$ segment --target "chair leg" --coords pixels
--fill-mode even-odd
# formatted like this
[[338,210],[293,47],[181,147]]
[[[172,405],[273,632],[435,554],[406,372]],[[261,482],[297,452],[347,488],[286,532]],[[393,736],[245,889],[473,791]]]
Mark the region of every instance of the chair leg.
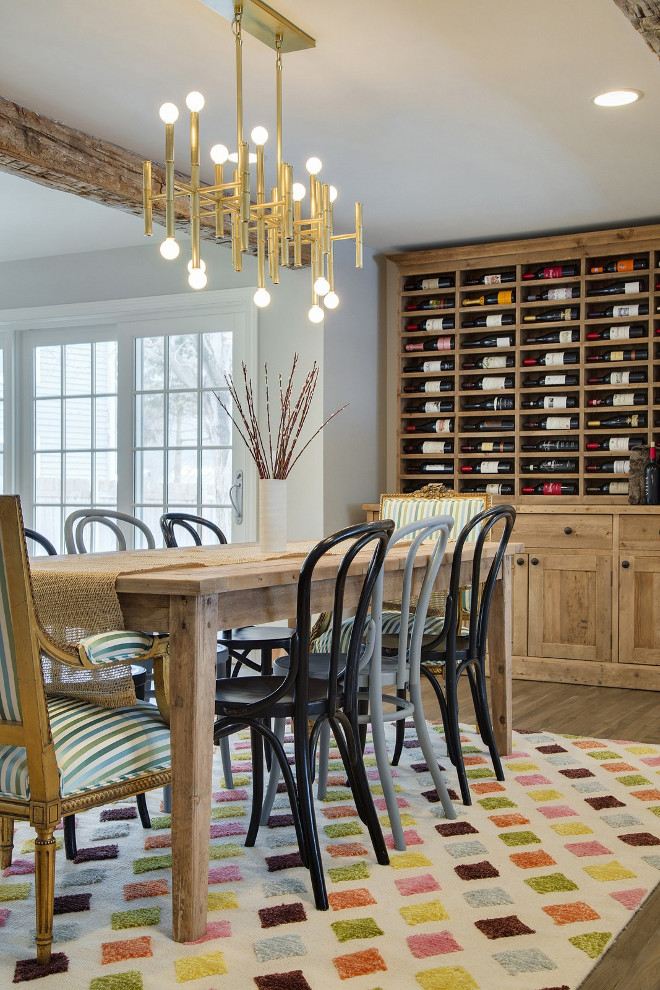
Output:
[[456,759],[454,764],[458,777],[462,799],[465,805],[471,805],[472,801],[466,774],[460,740],[460,734],[458,712],[458,695],[457,691],[458,673],[454,671],[448,672],[446,678],[446,699],[448,718],[446,729],[448,736],[451,740],[452,749]]
[[483,666],[480,663],[476,670],[468,669],[468,674],[471,675],[470,680],[480,734],[490,753],[497,780],[502,782],[505,778],[494,735],[490,714]]
[[77,847],[75,825],[75,814],[64,815],[63,821],[64,843],[66,856],[67,860],[73,861],[77,853]]
[[225,787],[228,789],[234,789],[233,775],[231,761],[231,751],[229,737],[223,737],[220,741],[221,757]]
[[56,843],[54,837],[54,827],[45,828],[37,827],[37,837],[35,841],[35,878],[36,900],[36,933],[37,963],[44,965],[50,962],[53,937],[55,858]]
[[445,732],[445,741],[447,749],[448,757],[455,767],[457,758],[453,749],[452,741],[448,727],[449,723],[449,719],[445,697],[438,680],[432,672],[428,670],[426,666],[422,664],[420,667],[420,672],[430,683],[433,689],[440,708],[443,725]]
[[[273,806],[280,777],[280,769],[279,760],[271,761],[268,783],[265,795],[263,801],[260,823],[262,825],[267,825]],[[273,727],[274,734],[281,743],[283,742],[285,733],[285,719],[279,718],[274,720]]]
[[327,793],[327,786],[330,740],[330,727],[328,721],[324,721],[320,731],[318,743],[318,751],[319,755],[318,770],[317,797],[320,800],[324,800]]
[[451,801],[434,752],[424,715],[420,684],[417,682],[410,685],[411,697],[414,706],[413,717],[418,738],[422,751],[447,818],[452,819],[457,818],[457,813]]
[[361,818],[367,826],[377,860],[382,865],[389,865],[389,857],[374,804],[361,752],[358,745],[357,735],[351,722],[344,712],[338,712],[331,720],[331,725],[346,768]]
[[151,821],[147,805],[146,797],[145,793],[136,794],[136,800],[138,812],[142,825],[144,829],[151,829]]
[[251,815],[245,845],[249,847],[255,844],[257,834],[260,822],[263,804],[264,766],[264,747],[262,735],[254,728],[250,727],[251,739],[252,781],[252,804]]
[[170,784],[163,787],[163,811],[166,813],[171,813],[171,788]]
[[7,816],[0,816],[0,868],[5,869],[9,867],[12,861],[13,846],[14,818]]
[[315,818],[312,779],[312,769],[309,745],[306,712],[305,715],[298,714],[294,721],[294,746],[296,778],[301,825],[307,856],[307,866],[309,870],[316,907],[320,910],[328,910],[329,906],[323,871],[319,841]]

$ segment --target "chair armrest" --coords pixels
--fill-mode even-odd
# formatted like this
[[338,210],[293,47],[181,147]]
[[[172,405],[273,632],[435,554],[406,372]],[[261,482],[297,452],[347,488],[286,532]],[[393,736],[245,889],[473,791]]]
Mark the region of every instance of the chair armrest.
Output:
[[163,653],[167,648],[167,639],[150,633],[127,630],[114,630],[89,636],[78,642],[77,646],[82,666],[87,669],[92,669],[149,660]]

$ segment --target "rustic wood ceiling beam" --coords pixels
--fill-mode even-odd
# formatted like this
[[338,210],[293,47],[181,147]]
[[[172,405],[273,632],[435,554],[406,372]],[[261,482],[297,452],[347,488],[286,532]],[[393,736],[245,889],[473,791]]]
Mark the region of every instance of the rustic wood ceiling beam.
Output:
[[660,58],[660,0],[614,0],[614,2],[641,35],[650,49]]

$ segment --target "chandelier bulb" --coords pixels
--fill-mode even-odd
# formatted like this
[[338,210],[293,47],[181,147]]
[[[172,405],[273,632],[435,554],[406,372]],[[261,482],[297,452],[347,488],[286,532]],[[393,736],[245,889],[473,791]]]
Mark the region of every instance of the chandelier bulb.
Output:
[[323,298],[324,306],[329,309],[335,309],[339,304],[339,298],[337,294],[333,291],[328,291]]
[[330,202],[334,202],[337,198],[338,194],[337,188],[330,184],[329,189],[329,194]]
[[178,119],[179,111],[176,105],[170,102],[163,103],[159,110],[159,115],[162,121],[167,124],[173,124]]
[[269,305],[271,299],[270,294],[266,288],[260,287],[254,292],[253,301],[258,308],[263,308]]
[[255,145],[264,145],[268,139],[268,132],[266,128],[260,125],[254,127],[251,133],[251,138]]
[[179,246],[174,237],[167,237],[161,244],[159,249],[162,257],[166,260],[173,260],[178,257],[180,250]]
[[295,182],[292,187],[292,196],[294,201],[298,202],[303,200],[306,194],[306,190],[305,186],[301,183]]
[[[234,164],[238,164],[238,152],[231,152],[228,156],[228,160]],[[253,152],[249,152],[249,164],[254,164],[257,160],[257,155]]]
[[323,276],[319,276],[315,281],[313,287],[316,294],[320,296],[325,296],[329,292],[330,288],[330,284],[328,280]]
[[203,109],[205,102],[203,95],[197,91],[191,91],[186,98],[186,105],[191,112],[198,112]]
[[201,268],[192,268],[188,277],[188,282],[191,288],[198,290],[204,288],[207,283],[207,277],[205,272]]
[[309,309],[308,314],[308,318],[312,323],[317,324],[323,322],[324,318],[324,311],[320,306],[315,304]]
[[229,152],[226,146],[222,144],[215,144],[210,151],[210,157],[215,164],[221,165],[225,163],[229,156]]
[[322,164],[321,160],[317,157],[310,157],[306,163],[306,169],[310,175],[317,175],[322,168]]
[[[202,272],[206,272],[206,265],[204,260],[200,258],[199,263],[199,269]],[[191,258],[187,264],[187,268],[189,275],[193,270],[193,262]]]

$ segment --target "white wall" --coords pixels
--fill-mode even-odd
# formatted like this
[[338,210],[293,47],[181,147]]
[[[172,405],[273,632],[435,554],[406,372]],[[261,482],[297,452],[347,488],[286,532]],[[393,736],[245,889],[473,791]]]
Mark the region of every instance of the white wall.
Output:
[[[316,359],[321,370],[314,406],[304,436],[309,436],[332,411],[348,401],[349,405],[311,444],[293,471],[288,488],[290,538],[315,538],[361,518],[360,503],[377,498],[383,473],[379,442],[378,377],[379,373],[377,268],[373,255],[365,249],[365,270],[355,271],[350,245],[340,245],[336,252],[336,285],[341,298],[340,308],[326,316],[325,325],[312,325],[306,317],[311,301],[310,271],[282,271],[280,285],[271,287],[271,305],[259,314],[259,367],[267,362],[272,383],[278,372],[288,376],[295,351],[299,354],[299,367],[304,374]],[[0,310],[189,292],[183,262],[163,263],[155,239],[144,246],[0,264]],[[203,247],[208,267],[208,289],[256,285],[256,260],[246,257],[242,273],[233,273],[229,248],[211,245]]]

